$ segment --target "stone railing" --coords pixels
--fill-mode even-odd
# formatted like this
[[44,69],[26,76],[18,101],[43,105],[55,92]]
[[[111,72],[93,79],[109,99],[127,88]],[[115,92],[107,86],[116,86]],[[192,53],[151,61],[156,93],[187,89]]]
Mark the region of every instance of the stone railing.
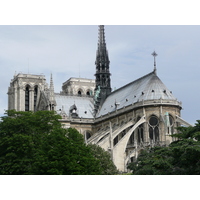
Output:
[[176,100],[171,100],[159,99],[156,99],[152,100],[148,100],[136,102],[132,104],[122,108],[117,109],[102,116],[98,116],[95,120],[95,122],[101,121],[117,115],[120,115],[121,113],[128,112],[134,109],[142,107],[151,106],[159,106],[166,105],[182,107],[182,102],[180,102]]

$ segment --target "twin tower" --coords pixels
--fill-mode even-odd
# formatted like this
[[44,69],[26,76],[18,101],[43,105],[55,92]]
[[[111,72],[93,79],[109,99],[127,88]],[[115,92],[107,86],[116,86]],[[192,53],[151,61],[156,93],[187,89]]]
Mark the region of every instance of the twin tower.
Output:
[[[49,87],[46,81],[45,76],[41,75],[24,74],[20,73],[14,76],[10,83],[10,87],[8,89],[8,110],[14,109],[18,111],[26,111],[49,110],[54,110],[56,103],[54,96],[54,88],[52,76],[51,77],[50,83]],[[111,92],[111,83],[110,76],[111,76],[109,68],[110,63],[108,53],[106,46],[104,26],[100,24],[98,32],[98,44],[95,63],[96,67],[95,80],[95,86],[91,85],[91,87],[87,90],[90,91],[93,96],[94,93],[94,103],[93,114],[95,115],[101,107],[103,103],[107,97]]]

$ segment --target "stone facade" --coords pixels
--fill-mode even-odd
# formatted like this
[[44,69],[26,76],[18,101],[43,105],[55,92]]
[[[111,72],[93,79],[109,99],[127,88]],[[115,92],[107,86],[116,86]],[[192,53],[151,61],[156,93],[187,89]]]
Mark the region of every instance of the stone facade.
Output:
[[91,79],[75,78],[70,78],[70,79],[63,83],[62,90],[62,94],[68,95],[72,95],[87,96],[93,96],[94,94],[95,84],[95,80]]
[[172,102],[159,101],[155,102],[143,102],[143,104],[130,106],[129,108],[124,108],[115,112],[95,120],[93,128],[93,133],[95,133],[87,142],[97,144],[105,149],[112,151],[113,160],[119,170],[126,171],[127,164],[137,158],[138,154],[140,150],[146,147],[158,145],[161,146],[165,146],[172,142],[172,137],[169,136],[177,131],[175,128],[181,125],[177,120],[177,116],[180,116],[181,104],[180,102]]
[[10,110],[14,109],[17,111],[35,111],[40,98],[41,92],[47,90],[48,85],[47,87],[45,76],[41,75],[37,75],[23,74],[14,75],[14,77],[10,82],[10,86],[8,89],[8,110]]

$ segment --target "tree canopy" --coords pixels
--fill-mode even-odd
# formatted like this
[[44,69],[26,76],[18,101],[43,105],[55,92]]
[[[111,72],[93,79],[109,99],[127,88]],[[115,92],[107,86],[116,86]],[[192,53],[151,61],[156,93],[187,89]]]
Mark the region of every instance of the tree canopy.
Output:
[[178,130],[179,133],[171,136],[177,139],[173,142],[167,147],[156,147],[148,149],[144,149],[139,156],[137,160],[129,165],[129,169],[131,169],[133,174],[138,175],[200,175],[200,120],[198,120],[194,127],[179,127]]
[[99,146],[94,144],[89,144],[88,146],[92,151],[93,156],[98,160],[100,161],[100,165],[102,170],[102,175],[110,175],[119,174],[119,172],[113,162],[112,162],[110,153],[107,151],[106,151]]
[[[85,145],[83,137],[77,130],[72,128],[66,129],[62,128],[62,124],[59,122],[60,116],[51,111],[25,112],[8,111],[7,113],[8,117],[2,118],[2,122],[0,124],[0,174],[21,175],[35,174],[40,175],[48,175],[52,174],[57,175],[87,175],[109,174],[105,170],[101,163],[102,161],[95,156],[94,148]],[[104,159],[112,163],[109,156]]]

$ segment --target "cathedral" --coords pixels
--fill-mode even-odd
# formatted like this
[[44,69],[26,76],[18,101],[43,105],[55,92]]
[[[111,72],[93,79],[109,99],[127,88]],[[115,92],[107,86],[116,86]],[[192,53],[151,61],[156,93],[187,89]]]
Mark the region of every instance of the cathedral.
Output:
[[176,132],[175,128],[182,125],[187,126],[191,125],[181,118],[181,113],[182,105],[160,79],[157,74],[156,67],[156,55],[155,50],[152,54],[154,58],[154,66],[153,70],[140,78],[129,83],[114,91],[111,88],[111,83],[110,62],[106,45],[105,36],[105,30],[103,25],[100,25],[98,32],[98,42],[95,65],[95,79],[75,78],[70,78],[63,83],[61,92],[57,94],[54,90],[53,76],[51,74],[50,84],[47,83],[44,75],[20,74],[15,74],[8,89],[8,110],[14,109],[17,111],[26,111],[53,110],[62,117],[61,122],[65,128],[74,127],[84,136],[86,144],[92,143],[100,146],[110,153],[113,161],[119,171],[126,172],[129,163],[136,159],[141,149],[158,145],[163,146],[169,145],[174,140],[170,135]]

